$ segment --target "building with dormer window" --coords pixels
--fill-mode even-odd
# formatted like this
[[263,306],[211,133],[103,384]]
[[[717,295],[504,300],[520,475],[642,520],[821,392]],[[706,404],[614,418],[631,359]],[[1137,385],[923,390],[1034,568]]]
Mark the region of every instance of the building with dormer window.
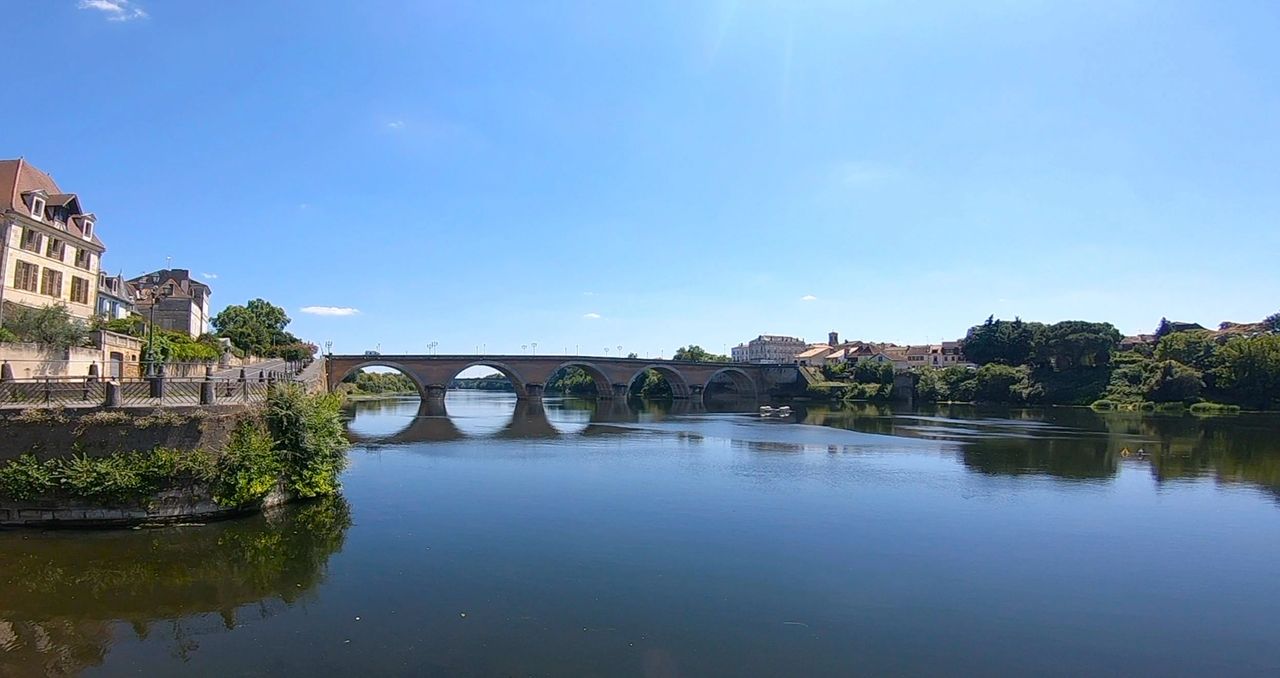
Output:
[[164,269],[128,280],[128,285],[132,288],[136,312],[140,314],[149,322],[154,315],[155,327],[186,333],[195,339],[207,332],[210,319],[210,305],[211,287],[192,278],[189,271],[184,269]]
[[0,316],[15,305],[37,308],[54,304],[64,304],[74,317],[88,320],[96,311],[100,263],[105,247],[95,232],[97,217],[83,209],[77,194],[64,192],[50,176],[23,159],[0,160]]

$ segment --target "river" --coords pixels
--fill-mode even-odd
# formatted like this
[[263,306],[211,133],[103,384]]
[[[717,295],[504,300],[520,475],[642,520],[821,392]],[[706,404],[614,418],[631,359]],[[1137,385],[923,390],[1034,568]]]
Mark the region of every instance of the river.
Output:
[[1280,417],[1154,417],[1063,409],[1038,412],[953,408],[919,411],[809,408],[790,422],[685,404],[641,407],[548,399],[542,407],[516,403],[509,393],[455,392],[443,411],[408,400],[357,403],[349,426],[354,442],[341,500],[297,504],[271,514],[207,525],[117,532],[0,532],[0,675],[555,675],[588,676],[1109,675],[1255,675],[1280,673]]

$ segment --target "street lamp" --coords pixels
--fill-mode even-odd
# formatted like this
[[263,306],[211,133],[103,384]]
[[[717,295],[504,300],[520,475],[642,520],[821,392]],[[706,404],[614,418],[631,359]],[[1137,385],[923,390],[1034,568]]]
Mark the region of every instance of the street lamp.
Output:
[[333,341],[330,340],[325,342],[326,355],[332,356],[332,349]]
[[608,356],[609,352],[609,348],[607,347],[606,347],[603,349],[605,356]]
[[427,346],[430,354],[433,355],[435,354],[435,350],[438,345],[439,341],[433,341],[427,344]]
[[536,355],[536,349],[539,343],[535,342],[531,342],[532,354],[532,355]]
[[149,316],[147,358],[149,375],[154,375],[156,370],[155,335],[154,331],[155,327],[154,315],[156,307],[163,300],[169,298],[170,294],[167,287],[162,288],[152,288],[151,295],[151,303]]
[[618,357],[623,357],[623,345],[619,345],[615,348],[617,348],[617,353]]
[[522,352],[527,351],[528,347],[527,344],[522,344],[521,346]]

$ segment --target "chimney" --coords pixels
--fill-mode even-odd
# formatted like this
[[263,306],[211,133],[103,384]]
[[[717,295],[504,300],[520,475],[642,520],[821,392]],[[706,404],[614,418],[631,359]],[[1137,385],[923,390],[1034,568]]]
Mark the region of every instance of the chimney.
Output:
[[834,331],[829,333],[829,346],[834,347],[839,345],[839,339],[838,332]]

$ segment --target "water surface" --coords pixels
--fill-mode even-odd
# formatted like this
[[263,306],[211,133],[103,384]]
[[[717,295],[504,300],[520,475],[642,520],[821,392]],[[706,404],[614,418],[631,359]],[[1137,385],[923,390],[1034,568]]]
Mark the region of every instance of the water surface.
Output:
[[1280,672],[1280,576],[1280,419],[1262,414],[1210,419],[1095,414],[1086,410],[990,411],[960,408],[910,412],[810,409],[788,423],[681,403],[643,408],[565,400],[534,407],[496,393],[450,393],[445,410],[409,400],[357,404],[350,425],[354,447],[342,500],[298,505],[269,515],[206,526],[106,533],[0,532],[0,675],[76,674],[97,675],[255,675],[361,673],[369,675],[561,675],[638,676],[1055,674],[1250,675]]

